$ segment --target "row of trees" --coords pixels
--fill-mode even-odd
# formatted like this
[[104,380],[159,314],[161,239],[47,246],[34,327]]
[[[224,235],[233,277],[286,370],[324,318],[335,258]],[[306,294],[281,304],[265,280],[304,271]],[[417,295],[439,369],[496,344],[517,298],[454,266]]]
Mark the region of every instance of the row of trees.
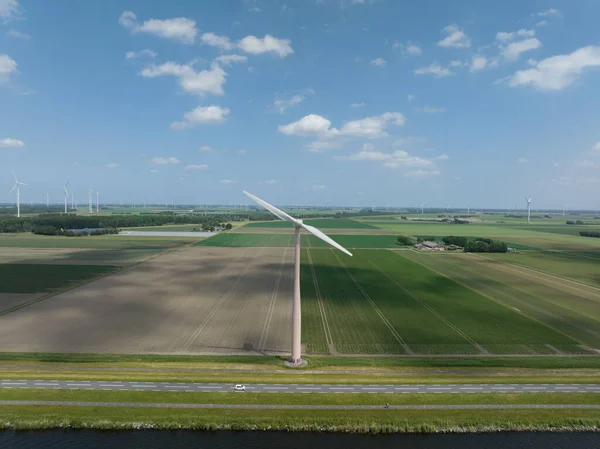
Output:
[[596,231],[580,231],[579,236],[600,238],[600,232]]
[[581,220],[571,221],[573,220],[569,220],[565,222],[567,223],[565,224],[570,225],[584,225],[585,223]]
[[508,249],[507,245],[503,242],[499,241],[495,241],[491,239],[485,238],[475,238],[474,240],[468,241],[464,247],[465,252],[475,252],[479,253],[483,252],[494,253],[506,253]]
[[107,235],[112,234],[116,234],[120,231],[115,228],[96,229],[88,231],[86,230],[74,232],[75,231],[69,230],[59,229],[53,226],[47,226],[37,226],[31,231],[35,234],[39,235],[62,236],[76,237],[87,236]]

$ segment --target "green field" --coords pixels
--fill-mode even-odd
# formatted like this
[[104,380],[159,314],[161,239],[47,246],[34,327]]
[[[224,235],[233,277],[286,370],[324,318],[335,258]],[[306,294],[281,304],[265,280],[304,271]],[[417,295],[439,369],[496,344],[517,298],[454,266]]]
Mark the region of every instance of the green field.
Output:
[[[202,246],[248,247],[290,247],[294,245],[294,234],[253,234],[231,233],[222,233],[196,243],[193,245]],[[397,235],[330,235],[335,241],[348,248],[399,248],[396,242]],[[302,234],[301,239],[301,246],[305,247],[320,248],[328,248],[328,244],[314,236],[307,234]]]
[[[308,220],[305,220],[305,224],[324,229],[373,229],[374,227],[368,224],[350,219],[312,219]],[[260,222],[252,222],[245,225],[245,227],[268,228],[274,228],[291,227],[290,223],[278,220],[272,220],[274,221]]]
[[153,237],[119,236],[114,235],[104,236],[72,237],[50,236],[40,236],[29,234],[0,234],[0,247],[41,248],[56,248],[123,249],[153,249],[162,250],[195,241],[193,239],[178,237]]
[[74,265],[24,264],[0,264],[0,293],[34,293],[45,292],[62,288],[74,283],[80,282],[113,271],[117,268],[112,266],[92,265]]

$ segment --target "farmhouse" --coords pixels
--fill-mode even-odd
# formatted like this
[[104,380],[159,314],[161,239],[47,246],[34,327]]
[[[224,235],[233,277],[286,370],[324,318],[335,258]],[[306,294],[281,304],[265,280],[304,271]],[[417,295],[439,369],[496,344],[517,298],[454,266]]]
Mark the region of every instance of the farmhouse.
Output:
[[441,244],[437,242],[429,241],[423,241],[425,242],[415,244],[414,246],[415,248],[420,250],[437,251],[441,251],[445,250],[445,247]]

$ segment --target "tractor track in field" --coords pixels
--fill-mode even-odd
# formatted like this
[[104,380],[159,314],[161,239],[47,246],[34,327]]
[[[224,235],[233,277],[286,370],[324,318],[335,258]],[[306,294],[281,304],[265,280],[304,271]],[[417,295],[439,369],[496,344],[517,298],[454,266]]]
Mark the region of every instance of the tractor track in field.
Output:
[[478,349],[481,354],[489,354],[489,351],[470,337],[446,318],[414,294],[402,284],[397,281],[397,280],[381,269],[371,261],[368,262],[371,265],[404,292],[433,314],[463,338]]
[[263,327],[258,345],[258,350],[265,350],[266,341],[268,335],[273,314],[277,298],[279,286],[281,281],[282,274],[288,250],[287,246],[283,252],[276,280],[274,285],[269,304],[265,321]]
[[309,248],[307,251],[308,259],[311,271],[314,286],[317,299],[317,303],[320,311],[321,317],[326,339],[327,344],[331,355],[340,355],[335,349],[332,336],[325,309],[322,296],[321,294],[317,276],[314,267],[311,253]]
[[347,274],[365,298],[373,308],[384,324],[389,330],[397,341],[402,345],[407,354],[414,354],[414,351],[411,349],[384,314],[364,289],[346,266],[335,252],[332,253],[340,265],[346,272]]

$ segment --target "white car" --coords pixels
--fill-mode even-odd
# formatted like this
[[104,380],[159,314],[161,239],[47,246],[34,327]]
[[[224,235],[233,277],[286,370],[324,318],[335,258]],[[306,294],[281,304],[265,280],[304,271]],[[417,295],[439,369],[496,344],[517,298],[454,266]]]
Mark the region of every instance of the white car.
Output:
[[238,384],[234,386],[234,390],[237,391],[245,391],[245,386],[240,384]]

